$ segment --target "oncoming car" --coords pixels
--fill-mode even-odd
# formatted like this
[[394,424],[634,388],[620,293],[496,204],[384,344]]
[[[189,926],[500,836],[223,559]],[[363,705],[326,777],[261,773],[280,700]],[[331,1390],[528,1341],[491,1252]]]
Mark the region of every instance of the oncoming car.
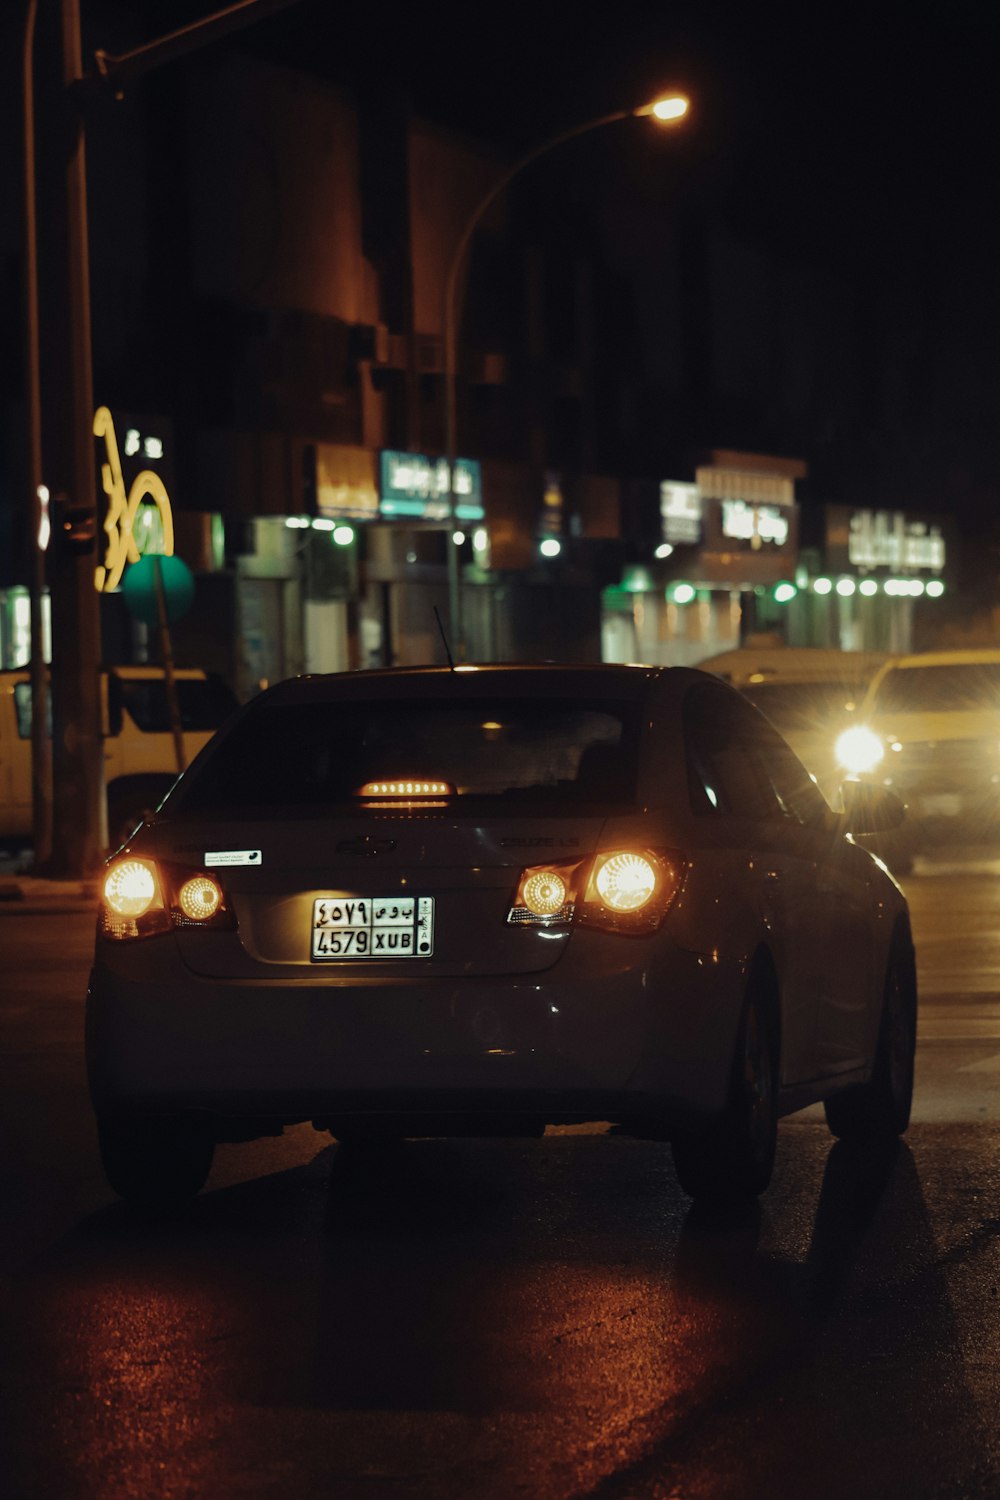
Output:
[[740,686],[743,694],[764,713],[832,800],[842,777],[836,770],[832,747],[840,732],[852,724],[852,717],[863,697],[865,684],[858,680],[823,680],[770,679],[758,681],[752,680]]
[[132,1201],[183,1199],[204,1185],[216,1142],[249,1140],[306,1120],[345,1143],[434,1135],[539,1135],[547,1123],[609,1121],[640,1137],[670,1140],[680,1185],[694,1198],[759,1194],[771,1177],[778,1117],[822,1099],[834,1134],[863,1141],[904,1131],[910,1111],[916,1024],[915,965],[906,900],[893,879],[850,835],[900,814],[892,793],[862,792],[850,816],[835,814],[776,730],[734,688],[696,669],[612,666],[489,666],[365,672],[290,680],[261,693],[221,730],[105,871],[87,1008],[87,1063],[104,1167],[113,1188]]
[[908,807],[905,824],[879,841],[878,850],[898,873],[907,873],[915,855],[943,839],[973,840],[1000,834],[1000,650],[983,648],[922,653],[890,659],[875,676],[859,708],[856,724],[839,736],[835,750],[843,773],[895,790]]
[[886,659],[886,653],[803,647],[757,648],[748,646],[723,653],[699,664],[702,670],[709,670],[734,684],[768,717],[816,779],[827,797],[836,805],[844,773],[835,760],[834,748],[840,732],[851,725],[873,675]]

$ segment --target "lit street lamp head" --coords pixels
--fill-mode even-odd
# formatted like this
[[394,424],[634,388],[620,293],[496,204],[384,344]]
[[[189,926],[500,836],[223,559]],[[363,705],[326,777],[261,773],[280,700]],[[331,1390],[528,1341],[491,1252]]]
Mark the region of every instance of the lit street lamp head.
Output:
[[690,106],[689,101],[684,95],[673,94],[661,97],[650,103],[636,109],[633,113],[636,117],[651,116],[662,123],[670,123],[680,120],[688,113]]

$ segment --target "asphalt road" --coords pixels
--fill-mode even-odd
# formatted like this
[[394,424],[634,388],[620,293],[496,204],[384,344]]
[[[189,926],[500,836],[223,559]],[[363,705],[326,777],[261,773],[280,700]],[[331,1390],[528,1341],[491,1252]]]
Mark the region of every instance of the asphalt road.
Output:
[[182,1218],[167,1225],[137,1223],[103,1185],[85,1090],[79,1031],[92,921],[87,915],[1,915],[0,1263],[2,1267],[0,1490],[13,1500],[138,1497],[334,1497],[338,1500],[600,1499],[997,1496],[1000,1492],[1000,1295],[1000,863],[937,863],[909,880],[923,998],[914,1122],[904,1144],[884,1159],[857,1159],[831,1139],[816,1109],[782,1123],[776,1179],[757,1213],[729,1223],[699,1221],[675,1183],[667,1146],[620,1139],[601,1127],[561,1131],[536,1142],[415,1142],[369,1177],[351,1171],[326,1138],[300,1126],[278,1141],[220,1148],[209,1187]]

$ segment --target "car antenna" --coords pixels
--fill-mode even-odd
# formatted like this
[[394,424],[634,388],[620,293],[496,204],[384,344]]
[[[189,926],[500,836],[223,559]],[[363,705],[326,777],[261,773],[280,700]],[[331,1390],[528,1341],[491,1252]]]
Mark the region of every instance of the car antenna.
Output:
[[433,611],[444,646],[445,651],[449,666],[452,671],[456,670],[454,661],[445,630],[439,612],[438,607],[434,604]]

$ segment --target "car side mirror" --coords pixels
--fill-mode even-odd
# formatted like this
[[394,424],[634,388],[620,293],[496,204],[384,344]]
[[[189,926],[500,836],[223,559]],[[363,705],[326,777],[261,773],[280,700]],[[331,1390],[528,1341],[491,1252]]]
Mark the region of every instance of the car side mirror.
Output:
[[906,817],[906,807],[901,798],[889,788],[868,782],[848,780],[841,784],[841,792],[847,829],[852,833],[858,835],[883,833],[899,827]]

